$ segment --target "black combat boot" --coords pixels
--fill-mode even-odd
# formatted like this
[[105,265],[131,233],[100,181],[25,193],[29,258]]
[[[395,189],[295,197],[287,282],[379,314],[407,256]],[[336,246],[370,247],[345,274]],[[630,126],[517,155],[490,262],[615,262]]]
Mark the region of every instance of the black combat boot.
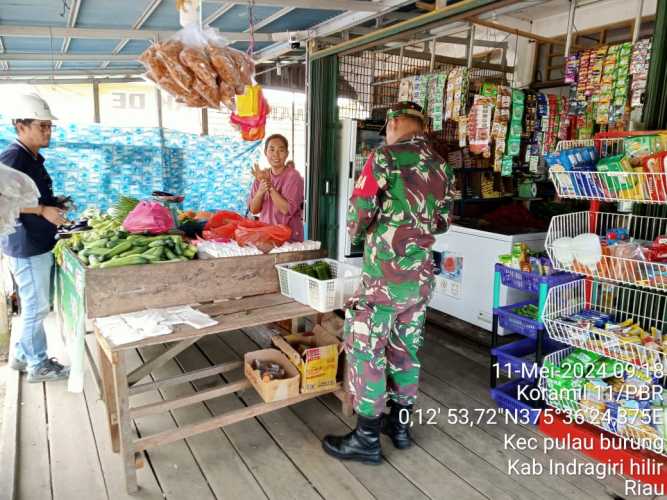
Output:
[[382,417],[372,418],[367,418],[359,415],[358,417],[356,429],[347,435],[341,436],[325,436],[322,445],[325,452],[334,457],[344,460],[352,460],[370,464],[377,464],[381,463],[380,431]]
[[382,432],[390,437],[394,445],[398,449],[406,449],[412,446],[412,442],[409,429],[410,429],[412,405],[402,405],[390,399],[390,413],[383,418]]

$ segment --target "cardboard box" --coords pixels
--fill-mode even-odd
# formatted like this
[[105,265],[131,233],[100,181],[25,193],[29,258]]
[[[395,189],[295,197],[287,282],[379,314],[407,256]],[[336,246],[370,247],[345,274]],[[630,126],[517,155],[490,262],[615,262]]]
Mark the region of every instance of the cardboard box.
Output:
[[[283,353],[275,349],[265,349],[246,353],[244,357],[244,371],[247,378],[265,402],[272,402],[299,396],[299,381],[300,377],[297,369]],[[285,371],[287,376],[285,379],[275,380],[268,382],[263,382],[259,376],[259,372],[252,368],[252,362],[256,359],[262,361],[274,362],[280,365]]]
[[[313,335],[306,336],[302,335],[291,335],[286,337],[278,336],[271,337],[273,344],[285,354],[294,365],[298,367],[301,377],[301,393],[315,392],[335,388],[338,369],[338,362],[341,345],[339,339],[318,325],[313,328]],[[297,344],[301,341],[308,341],[314,343],[313,347],[308,348],[301,355],[287,340],[291,340]]]

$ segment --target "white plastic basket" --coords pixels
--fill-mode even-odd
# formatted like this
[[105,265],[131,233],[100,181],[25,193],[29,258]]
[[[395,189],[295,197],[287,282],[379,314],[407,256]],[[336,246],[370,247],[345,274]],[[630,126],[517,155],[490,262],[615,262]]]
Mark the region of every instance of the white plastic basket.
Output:
[[666,332],[667,322],[667,295],[605,283],[580,280],[551,288],[548,293],[543,318],[544,324],[550,338],[569,345],[590,351],[653,371],[664,372],[667,367],[667,357],[659,346],[645,345],[627,342],[614,332],[598,328],[581,327],[563,319],[586,309],[591,309],[611,316],[618,322],[630,319],[637,323],[648,333],[653,327],[662,332]]
[[[340,262],[332,259],[324,258],[276,265],[282,294],[323,313],[342,308],[347,299],[354,293],[360,280],[361,269],[355,266]],[[325,261],[329,266],[334,278],[329,280],[319,280],[293,270],[296,265],[304,263],[311,264],[318,261]]]
[[[619,419],[619,412],[609,407],[604,411],[596,411],[581,404],[579,400],[574,399],[560,400],[554,397],[554,392],[549,390],[547,378],[542,376],[538,384],[547,404],[558,411],[569,414],[576,423],[587,423],[627,440],[636,443],[642,448],[651,450],[663,456],[667,456],[666,439],[658,433],[649,437],[641,425],[641,421],[650,417],[660,417],[655,413],[647,418],[646,414],[634,418],[629,415],[623,415]],[[569,348],[545,356],[544,363],[552,363],[557,366],[574,350]],[[663,411],[662,419],[666,418]]]
[[604,251],[597,265],[584,265],[575,259],[570,262],[561,262],[556,244],[557,240],[564,237],[572,238],[585,233],[594,233],[604,238],[608,230],[620,228],[627,230],[630,237],[638,242],[651,243],[656,237],[667,234],[667,219],[663,218],[599,212],[576,212],[553,217],[549,227],[545,246],[555,269],[581,274],[622,284],[635,285],[662,291],[667,290],[667,264],[615,255],[619,248],[611,247]]
[[549,173],[551,179],[559,196],[563,198],[586,200],[595,200],[607,202],[636,202],[650,204],[667,204],[667,173],[608,172],[559,171],[551,169]]

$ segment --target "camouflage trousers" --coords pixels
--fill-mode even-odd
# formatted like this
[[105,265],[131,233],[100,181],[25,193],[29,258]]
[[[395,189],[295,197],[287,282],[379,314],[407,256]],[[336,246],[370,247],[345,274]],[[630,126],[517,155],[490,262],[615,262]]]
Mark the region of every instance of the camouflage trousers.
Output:
[[428,297],[405,305],[384,305],[370,304],[362,297],[345,310],[344,342],[347,364],[346,389],[353,397],[355,411],[360,415],[370,418],[378,417],[384,411],[388,397],[395,401],[405,405],[413,404],[417,395],[420,367],[417,353],[423,342],[423,334]]

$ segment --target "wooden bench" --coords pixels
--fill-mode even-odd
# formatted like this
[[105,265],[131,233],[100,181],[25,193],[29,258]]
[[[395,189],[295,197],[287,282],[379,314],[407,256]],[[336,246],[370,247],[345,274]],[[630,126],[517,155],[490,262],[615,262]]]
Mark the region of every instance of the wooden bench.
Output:
[[[260,403],[213,417],[182,427],[136,438],[132,430],[131,419],[166,412],[219,397],[231,395],[252,387],[246,379],[232,383],[219,385],[187,396],[141,406],[131,406],[130,401],[131,396],[165,386],[190,382],[237,369],[243,365],[240,361],[219,364],[159,381],[140,383],[142,379],[205,336],[221,334],[248,327],[318,315],[317,311],[277,293],[273,293],[197,306],[199,310],[213,317],[219,324],[200,330],[179,324],[171,334],[146,338],[139,341],[121,345],[114,345],[95,328],[95,333],[98,346],[99,366],[103,397],[106,404],[113,451],[120,453],[123,461],[126,486],[129,494],[138,491],[136,468],[143,465],[142,451],[212,430],[333,392],[337,395],[343,404],[343,412],[351,415],[351,409],[340,385],[332,390],[301,394],[293,398],[267,403]],[[160,354],[129,373],[126,367],[126,354],[131,350],[148,346],[171,344]]]

